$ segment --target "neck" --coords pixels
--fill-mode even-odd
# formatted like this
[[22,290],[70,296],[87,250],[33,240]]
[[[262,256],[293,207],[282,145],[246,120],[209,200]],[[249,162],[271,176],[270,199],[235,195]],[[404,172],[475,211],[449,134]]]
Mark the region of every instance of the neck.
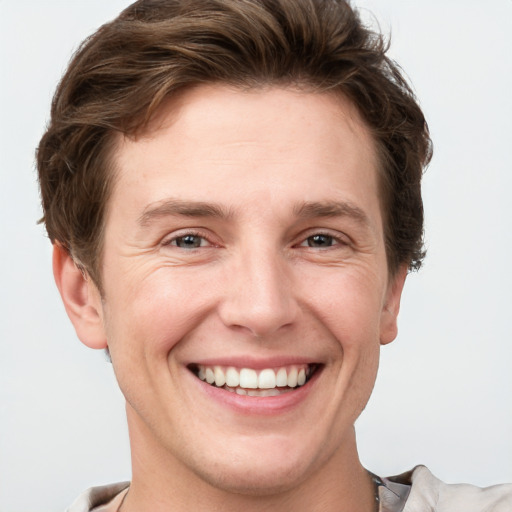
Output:
[[122,506],[122,512],[133,512],[143,510],[158,512],[201,510],[229,512],[254,512],[264,510],[270,512],[286,510],[301,510],[331,512],[373,512],[375,508],[374,488],[371,478],[359,461],[353,429],[346,435],[342,444],[329,460],[318,468],[313,468],[294,483],[282,488],[275,487],[271,489],[257,488],[244,490],[216,486],[207,481],[163,448],[153,436],[147,427],[133,411],[129,412],[130,439],[132,454],[132,483]]

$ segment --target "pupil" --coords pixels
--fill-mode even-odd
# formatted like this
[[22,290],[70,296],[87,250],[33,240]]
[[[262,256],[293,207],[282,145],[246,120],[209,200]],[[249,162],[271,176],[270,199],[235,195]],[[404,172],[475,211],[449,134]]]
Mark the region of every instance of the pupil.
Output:
[[332,236],[326,235],[314,235],[308,239],[308,245],[311,247],[320,247],[331,246],[333,240]]
[[195,248],[200,247],[201,243],[201,242],[200,238],[194,235],[185,235],[187,236],[180,237],[176,239],[176,243],[179,247],[190,248]]

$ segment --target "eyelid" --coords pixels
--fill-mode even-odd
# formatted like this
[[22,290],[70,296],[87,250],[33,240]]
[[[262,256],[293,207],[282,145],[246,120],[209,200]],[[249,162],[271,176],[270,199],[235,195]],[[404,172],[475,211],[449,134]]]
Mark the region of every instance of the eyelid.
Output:
[[336,243],[335,245],[324,248],[327,249],[335,247],[339,245],[346,246],[350,245],[351,240],[348,236],[341,232],[324,228],[313,228],[308,230],[305,232],[301,233],[300,239],[298,243],[294,244],[294,246],[299,247],[306,247],[307,239],[317,235],[326,236],[331,237]]
[[193,251],[191,250],[207,247],[214,247],[219,245],[212,241],[212,237],[210,233],[198,228],[184,228],[177,231],[172,232],[164,237],[161,242],[161,245],[165,247],[177,247],[178,249],[182,249],[173,244],[177,239],[182,238],[188,236],[194,236],[203,239],[207,242],[207,245],[196,248],[190,248],[185,250],[189,251]]

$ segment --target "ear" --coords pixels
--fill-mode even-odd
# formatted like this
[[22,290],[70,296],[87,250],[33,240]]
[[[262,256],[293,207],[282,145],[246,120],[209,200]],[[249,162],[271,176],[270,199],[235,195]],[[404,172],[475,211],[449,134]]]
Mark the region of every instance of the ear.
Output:
[[408,269],[406,265],[402,265],[394,275],[390,277],[386,293],[385,302],[381,313],[380,334],[380,342],[382,346],[393,341],[396,337],[398,332],[397,323],[397,319],[400,307],[400,302],[403,288],[407,274]]
[[53,269],[54,277],[67,313],[74,327],[78,337],[86,346],[96,349],[102,349],[107,348],[107,341],[103,324],[101,298],[99,291],[86,272],[79,268],[67,250],[55,243],[53,249]]

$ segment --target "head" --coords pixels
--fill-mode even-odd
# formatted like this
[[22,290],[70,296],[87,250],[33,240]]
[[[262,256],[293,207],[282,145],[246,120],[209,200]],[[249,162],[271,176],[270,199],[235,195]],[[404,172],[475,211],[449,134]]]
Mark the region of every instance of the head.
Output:
[[[419,266],[422,256],[422,212],[420,178],[431,151],[424,117],[395,65],[387,59],[383,39],[362,26],[356,13],[344,2],[313,0],[186,0],[137,2],[83,43],[55,94],[49,129],[40,144],[38,159],[46,225],[56,250],[56,280],[80,338],[90,346],[110,349],[116,375],[125,396],[135,461],[150,454],[155,474],[164,474],[171,461],[211,486],[240,493],[265,494],[302,485],[331,464],[349,466],[356,458],[352,427],[370,395],[378,365],[379,345],[394,340],[400,295],[406,271]],[[243,395],[256,386],[271,390],[276,396]],[[286,374],[287,384],[276,384]]]
[[384,39],[363,26],[356,12],[345,1],[303,0],[294,2],[274,0],[194,0],[188,1],[138,1],[125,10],[118,18],[102,27],[80,47],[61,81],[53,100],[50,124],[39,146],[37,157],[45,224],[51,241],[60,244],[101,288],[101,262],[105,213],[116,173],[111,161],[116,134],[134,136],[144,132],[153,116],[167,99],[185,89],[206,83],[223,83],[245,90],[273,86],[292,87],[306,91],[346,96],[353,103],[372,134],[379,159],[379,185],[385,224],[387,258],[391,274],[405,263],[410,269],[419,269],[424,253],[422,245],[423,215],[420,183],[423,169],[430,157],[430,142],[424,117],[398,67],[385,54],[387,48]]

